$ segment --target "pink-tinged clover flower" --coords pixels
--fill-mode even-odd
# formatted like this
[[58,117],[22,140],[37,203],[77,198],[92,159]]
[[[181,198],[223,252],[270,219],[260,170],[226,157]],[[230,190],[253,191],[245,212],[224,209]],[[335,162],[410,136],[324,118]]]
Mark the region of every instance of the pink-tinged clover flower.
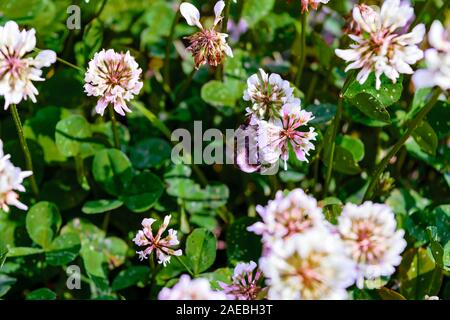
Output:
[[200,21],[200,12],[194,5],[184,2],[180,5],[180,12],[190,26],[197,26],[200,30],[200,31],[186,38],[190,44],[186,50],[192,53],[196,69],[205,64],[215,67],[222,63],[226,55],[232,57],[233,57],[233,53],[226,40],[228,34],[217,32],[216,27],[223,18],[221,15],[225,5],[224,1],[218,1],[214,7],[215,17],[213,27],[209,29],[204,28]]
[[396,230],[396,222],[394,214],[389,206],[382,204],[378,204],[368,201],[359,206],[352,204],[345,205],[341,214],[338,219],[338,231],[348,254],[357,266],[357,286],[363,288],[364,278],[373,279],[382,276],[389,276],[395,272],[395,266],[399,265],[401,261],[401,254],[406,246],[406,242],[403,237],[404,235],[404,230]]
[[356,25],[354,30],[359,30],[353,34],[348,35],[354,42],[348,50],[336,49],[336,54],[341,58],[350,63],[345,70],[357,69],[361,69],[356,78],[359,83],[364,84],[371,72],[375,72],[376,84],[376,90],[380,89],[381,85],[381,75],[384,74],[395,84],[401,74],[412,74],[413,70],[410,65],[414,64],[418,61],[423,58],[423,52],[417,45],[423,40],[425,29],[423,24],[417,25],[411,32],[407,33],[408,24],[412,19],[414,15],[414,9],[407,3],[401,3],[400,0],[385,0],[381,8],[374,6],[368,6],[364,4],[355,6],[353,10],[353,19]]
[[294,89],[287,80],[283,80],[279,74],[273,73],[268,75],[263,69],[259,69],[259,74],[254,74],[247,79],[247,88],[244,93],[243,100],[252,102],[252,106],[246,110],[248,115],[253,115],[259,119],[268,119],[275,116],[279,116],[282,107],[286,104],[293,104],[300,105],[300,100],[293,95]]
[[32,102],[36,103],[36,96],[38,92],[32,81],[45,81],[42,77],[42,67],[48,67],[56,61],[56,52],[49,50],[40,51],[34,58],[29,55],[35,48],[36,44],[35,30],[33,29],[20,31],[16,22],[12,21],[8,21],[4,26],[0,26],[0,95],[5,98],[4,109],[7,110],[10,104],[18,104],[23,100],[30,98]]
[[313,127],[309,127],[309,131],[302,131],[298,129],[308,124],[308,122],[314,118],[312,113],[301,109],[300,105],[296,104],[285,104],[282,108],[280,118],[272,118],[267,121],[262,120],[258,122],[258,143],[261,161],[263,163],[273,163],[277,161],[281,158],[284,162],[284,169],[287,170],[287,161],[289,157],[289,144],[291,145],[298,160],[308,162],[307,156],[309,155],[309,151],[315,149],[314,143],[310,142],[315,140],[317,135]]
[[158,259],[158,263],[165,265],[169,263],[172,255],[177,256],[182,256],[182,250],[180,249],[176,250],[175,247],[180,244],[177,235],[177,231],[170,229],[168,231],[168,235],[163,238],[162,235],[167,228],[170,222],[171,216],[169,215],[165,217],[163,222],[159,228],[157,233],[154,237],[152,229],[152,225],[156,220],[151,218],[147,218],[142,221],[143,229],[138,231],[138,232],[133,240],[137,246],[148,246],[145,250],[135,252],[138,254],[141,261],[148,258],[148,257],[154,250]]
[[426,69],[417,70],[413,76],[413,81],[416,88],[431,87],[437,86],[445,91],[450,89],[450,27],[444,28],[440,21],[436,20],[433,23],[428,34],[428,41],[432,48],[426,50],[425,55]]
[[203,278],[192,279],[187,275],[182,275],[179,280],[177,284],[171,288],[163,288],[160,292],[158,296],[158,300],[226,300],[226,295],[220,291],[216,291],[212,290],[210,284],[208,280]]
[[124,116],[126,112],[131,112],[126,103],[134,98],[135,95],[139,94],[143,84],[140,80],[140,76],[142,72],[134,58],[128,51],[125,53],[118,53],[111,49],[107,50],[103,50],[95,54],[93,59],[89,62],[89,66],[85,76],[85,83],[84,88],[88,96],[92,96],[99,97],[95,110],[98,114],[103,115],[106,108],[110,103],[114,105],[114,110],[119,114]]
[[313,228],[321,227],[324,221],[322,211],[318,206],[315,198],[306,194],[302,189],[294,189],[284,196],[282,191],[277,192],[274,200],[270,200],[265,207],[258,205],[256,209],[263,221],[257,222],[248,228],[248,230],[262,236],[265,246],[269,246],[277,239],[283,239],[298,234],[303,233]]
[[234,273],[232,277],[232,283],[228,284],[221,282],[217,282],[230,300],[257,300],[263,289],[260,283],[262,279],[262,274],[255,262],[251,261],[248,263],[238,263],[234,270]]
[[5,155],[3,149],[3,143],[0,139],[0,208],[4,211],[8,213],[10,209],[9,206],[14,206],[22,210],[26,210],[29,208],[18,200],[18,195],[16,191],[25,192],[25,189],[22,183],[24,179],[32,175],[32,171],[21,171],[21,169],[15,166],[11,163],[9,154]]
[[332,234],[325,228],[314,228],[306,232],[284,239],[279,239],[274,242],[270,251],[259,260],[260,267],[266,278],[266,282],[269,286],[268,299],[287,300],[338,300],[347,298],[346,288],[354,282],[354,268],[353,264],[346,254],[343,245],[338,236]]

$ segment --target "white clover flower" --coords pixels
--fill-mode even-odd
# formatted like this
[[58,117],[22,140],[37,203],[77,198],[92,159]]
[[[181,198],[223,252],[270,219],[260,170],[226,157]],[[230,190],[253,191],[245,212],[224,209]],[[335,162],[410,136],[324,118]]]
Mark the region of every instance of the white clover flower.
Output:
[[177,284],[171,288],[163,288],[160,292],[158,296],[158,300],[226,300],[226,295],[221,291],[213,291],[208,280],[203,278],[192,279],[187,275],[182,275],[179,280]]
[[406,242],[403,238],[404,234],[404,230],[396,230],[396,221],[391,208],[384,204],[378,204],[368,201],[359,206],[352,204],[346,204],[341,214],[338,219],[338,231],[345,246],[348,254],[356,264],[357,268],[358,279],[357,283],[358,287],[362,288],[364,278],[371,279],[383,276],[389,276],[395,272],[395,266],[399,265],[401,261],[401,252],[406,248]]
[[217,282],[224,291],[230,300],[256,300],[263,289],[259,283],[262,277],[262,274],[257,265],[253,260],[248,263],[244,263],[242,262],[237,264],[234,270],[234,273],[232,277],[232,283],[228,284],[221,282]]
[[49,50],[44,50],[38,53],[34,58],[27,55],[35,49],[36,44],[35,29],[20,31],[16,22],[12,21],[8,21],[4,26],[0,26],[0,95],[5,98],[4,109],[7,110],[10,104],[18,104],[23,100],[30,98],[32,102],[36,103],[36,96],[38,92],[32,81],[43,81],[41,68],[48,67],[56,61],[56,52]]
[[301,0],[302,8],[302,13],[306,12],[309,10],[309,6],[311,6],[312,9],[317,10],[319,3],[327,4],[330,0]]
[[259,69],[259,74],[254,74],[247,79],[247,88],[244,93],[243,100],[252,102],[252,107],[246,109],[248,115],[253,115],[259,119],[266,119],[274,116],[278,116],[283,106],[288,103],[298,105],[300,105],[300,100],[293,95],[294,90],[289,81],[281,79],[281,76],[275,73],[269,74],[265,73],[263,69]]
[[289,157],[289,144],[291,145],[298,160],[308,162],[307,156],[309,155],[309,151],[315,149],[314,143],[310,142],[315,140],[317,135],[313,127],[309,127],[307,131],[301,131],[297,129],[307,125],[309,121],[314,118],[312,113],[301,109],[300,105],[287,103],[283,106],[281,110],[280,118],[272,118],[267,121],[263,120],[258,121],[258,128],[257,135],[260,158],[261,163],[274,163],[281,158],[284,162],[284,169],[287,170],[287,161]]
[[314,228],[306,232],[281,240],[276,241],[268,254],[260,259],[260,266],[269,284],[268,299],[291,300],[316,300],[323,299],[338,300],[347,298],[346,288],[354,282],[354,265],[345,253],[342,243],[338,236],[331,234],[326,228]]
[[182,249],[175,250],[174,247],[180,244],[177,235],[177,231],[169,228],[167,237],[162,238],[162,235],[167,228],[170,222],[171,216],[169,215],[165,217],[163,222],[159,228],[157,234],[153,237],[152,224],[157,220],[150,218],[144,219],[142,222],[143,229],[138,231],[138,232],[133,240],[137,246],[148,246],[145,250],[136,252],[138,254],[141,261],[148,258],[148,256],[154,251],[156,251],[156,255],[158,259],[158,263],[165,265],[170,262],[171,255],[178,256],[182,256]]
[[113,49],[103,50],[95,54],[93,59],[89,62],[89,66],[85,76],[85,83],[84,88],[88,96],[100,97],[98,101],[95,109],[98,114],[103,115],[106,108],[110,103],[114,105],[114,110],[119,114],[124,116],[126,112],[131,112],[126,103],[134,98],[135,95],[139,94],[143,84],[140,80],[140,76],[142,72],[134,58],[128,51],[125,53],[116,53]]
[[14,206],[22,210],[26,210],[29,208],[18,200],[18,195],[16,191],[25,192],[25,189],[22,183],[24,179],[32,175],[32,171],[21,171],[21,169],[15,166],[11,163],[9,154],[5,155],[3,149],[3,143],[0,139],[0,207],[4,212],[9,212],[9,206]]
[[413,81],[416,88],[430,87],[439,86],[443,91],[450,89],[450,28],[444,29],[444,28],[440,21],[436,20],[433,23],[428,34],[428,41],[432,48],[426,50],[425,55],[426,69],[417,70],[413,76]]
[[321,210],[318,206],[315,198],[306,194],[302,189],[294,189],[284,196],[282,191],[277,192],[274,200],[270,200],[265,207],[258,205],[256,209],[263,221],[257,222],[248,228],[248,230],[263,236],[263,241],[266,246],[270,246],[276,239],[284,238],[305,232],[313,228],[321,227],[324,222],[324,217]]
[[215,18],[213,27],[210,29],[205,29],[200,22],[200,11],[193,5],[184,1],[180,6],[180,12],[190,26],[196,26],[201,30],[185,39],[189,40],[190,44],[187,50],[191,52],[194,58],[195,68],[198,69],[201,65],[208,64],[215,67],[223,62],[225,55],[233,57],[233,53],[226,40],[228,34],[216,31],[216,27],[223,18],[221,15],[225,5],[225,1],[219,1],[214,5]]
[[375,6],[357,5],[353,10],[353,19],[356,24],[356,33],[348,35],[355,43],[345,50],[337,49],[336,54],[341,58],[350,63],[345,70],[346,71],[353,69],[361,69],[357,75],[356,79],[361,84],[365,83],[371,72],[375,72],[376,84],[376,90],[380,89],[381,83],[380,76],[384,74],[395,83],[401,74],[412,74],[413,70],[410,65],[414,64],[419,60],[423,58],[423,52],[417,45],[423,40],[425,29],[423,24],[417,25],[410,33],[406,33],[408,23],[411,21],[414,15],[414,9],[407,3],[401,3],[400,0],[385,0],[381,8]]

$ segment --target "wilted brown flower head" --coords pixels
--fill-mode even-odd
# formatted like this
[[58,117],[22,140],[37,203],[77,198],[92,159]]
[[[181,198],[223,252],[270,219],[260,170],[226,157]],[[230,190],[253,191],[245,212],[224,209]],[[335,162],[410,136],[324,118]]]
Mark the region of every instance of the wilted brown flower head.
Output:
[[200,14],[197,8],[191,4],[185,2],[181,4],[180,9],[181,13],[189,25],[199,27],[200,31],[186,38],[188,39],[190,44],[187,50],[193,54],[196,69],[205,64],[208,64],[215,67],[223,62],[225,55],[232,57],[233,55],[232,51],[226,41],[228,34],[222,33],[215,30],[218,24],[222,19],[221,14],[225,6],[224,1],[218,1],[214,7],[215,14],[215,18],[213,27],[209,29],[204,28],[200,21]]

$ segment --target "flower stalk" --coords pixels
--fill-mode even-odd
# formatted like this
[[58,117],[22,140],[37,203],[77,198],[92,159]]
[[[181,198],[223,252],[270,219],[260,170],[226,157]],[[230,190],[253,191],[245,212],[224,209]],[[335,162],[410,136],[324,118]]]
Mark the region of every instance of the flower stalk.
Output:
[[[223,16],[221,28],[221,33],[225,34],[227,33],[229,16],[230,14],[230,0],[225,0],[224,16]],[[216,72],[216,79],[220,81],[222,81],[224,70],[223,65],[221,65],[217,67]]]
[[442,91],[440,88],[435,88],[432,92],[431,96],[427,103],[418,113],[414,119],[409,123],[407,129],[401,137],[388,153],[382,160],[375,169],[371,180],[363,198],[363,202],[372,198],[378,181],[381,174],[385,169],[387,165],[390,161],[397,153],[401,148],[414,131],[417,128],[424,118],[436,103]]
[[114,144],[115,148],[119,149],[120,151],[120,141],[117,122],[114,110],[112,105],[109,105],[109,110],[110,114],[111,122],[113,137]]
[[336,115],[333,121],[332,126],[332,133],[330,150],[330,154],[328,158],[326,177],[325,181],[324,190],[324,197],[326,196],[329,190],[334,161],[334,157],[336,144],[336,138],[339,125],[342,117],[343,107],[343,95],[342,91],[339,95],[337,108]]
[[[16,105],[10,105],[11,112],[16,128],[23,154],[24,154],[25,160],[26,169],[34,173],[32,159],[26,140],[24,135],[23,128]],[[34,174],[30,176],[30,183],[32,190],[33,194],[37,197],[39,193],[38,186]]]
[[330,156],[328,159],[326,176],[324,188],[324,192],[323,196],[325,197],[327,194],[329,189],[329,185],[331,180],[331,176],[333,167],[337,133],[342,116],[343,110],[343,104],[344,94],[350,84],[352,79],[354,79],[354,72],[348,75],[345,81],[338,98],[338,103],[335,117],[332,124],[332,134]]
[[306,32],[308,17],[308,12],[303,12],[301,18],[301,35],[300,33],[301,39],[300,56],[299,61],[299,65],[297,73],[295,80],[295,85],[298,89],[302,76],[303,71],[306,58]]
[[169,64],[170,60],[170,56],[171,48],[173,44],[173,39],[175,31],[175,28],[178,22],[180,17],[180,13],[178,9],[173,20],[168,38],[167,37],[167,42],[165,50],[164,68],[163,73],[163,77],[166,85],[170,88],[170,68]]
[[[83,73],[85,73],[85,70],[82,68],[63,59],[57,56],[56,55],[56,60],[61,63],[66,65],[74,69]],[[34,48],[34,52],[38,53],[44,50],[38,48]]]

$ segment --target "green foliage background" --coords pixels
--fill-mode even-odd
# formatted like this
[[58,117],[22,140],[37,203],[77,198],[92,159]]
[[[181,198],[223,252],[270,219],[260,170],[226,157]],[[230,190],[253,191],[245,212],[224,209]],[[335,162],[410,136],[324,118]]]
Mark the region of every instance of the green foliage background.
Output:
[[[275,176],[247,174],[230,165],[174,166],[170,159],[171,143],[167,136],[175,128],[192,129],[194,120],[201,120],[204,128],[237,128],[244,120],[246,103],[241,99],[247,78],[261,67],[294,82],[300,53],[300,1],[253,0],[239,1],[231,6],[231,19],[245,18],[250,28],[233,46],[234,57],[226,60],[221,79],[213,69],[205,67],[194,73],[192,57],[181,58],[178,49],[184,38],[194,31],[175,12],[176,1],[148,0],[69,1],[63,0],[18,0],[0,2],[0,25],[9,20],[37,30],[38,48],[55,50],[59,57],[84,69],[95,52],[103,48],[131,52],[143,70],[144,87],[138,99],[132,103],[133,113],[119,119],[121,150],[114,149],[110,120],[91,113],[96,102],[83,93],[83,73],[59,62],[48,71],[46,81],[38,84],[38,103],[23,102],[18,106],[33,159],[40,192],[39,200],[25,192],[20,198],[31,207],[27,213],[16,210],[0,213],[0,297],[7,299],[132,299],[155,298],[161,287],[173,285],[187,267],[197,276],[207,277],[215,288],[218,280],[228,281],[234,265],[240,261],[257,260],[261,252],[259,238],[247,232],[245,227],[256,220],[255,205],[267,203],[277,190],[300,187],[321,199],[331,141],[330,123],[336,112],[337,98],[345,79],[344,65],[334,54],[334,49],[346,45],[342,30],[351,7],[350,1],[330,1],[328,14],[317,13],[308,30],[305,69],[296,93],[302,100],[303,107],[315,114],[314,125],[320,136],[308,165],[290,157],[287,171],[281,171]],[[367,290],[352,289],[353,299],[422,299],[428,294],[450,299],[450,208],[449,135],[450,104],[440,100],[397,155],[396,162],[389,166],[375,192],[375,199],[393,206],[400,227],[406,230],[408,245],[401,265],[392,277],[366,283]],[[360,202],[377,162],[398,139],[407,124],[422,107],[429,90],[412,93],[409,76],[394,85],[383,79],[381,97],[373,88],[373,77],[363,87],[353,81],[345,91],[343,125],[337,135],[331,196],[321,201],[328,219],[334,222],[344,202]],[[131,240],[145,217],[161,218],[171,213],[173,227],[179,230],[184,256],[157,272],[138,260]],[[9,112],[0,112],[0,135],[15,164],[24,168],[24,160]],[[444,19],[441,1],[414,1],[419,18],[429,26],[432,19]],[[82,290],[68,290],[66,268],[72,264],[80,266],[82,273]],[[67,9],[72,3],[81,7],[81,31],[66,28]],[[202,16],[212,12],[213,1],[191,1],[202,5]]]

